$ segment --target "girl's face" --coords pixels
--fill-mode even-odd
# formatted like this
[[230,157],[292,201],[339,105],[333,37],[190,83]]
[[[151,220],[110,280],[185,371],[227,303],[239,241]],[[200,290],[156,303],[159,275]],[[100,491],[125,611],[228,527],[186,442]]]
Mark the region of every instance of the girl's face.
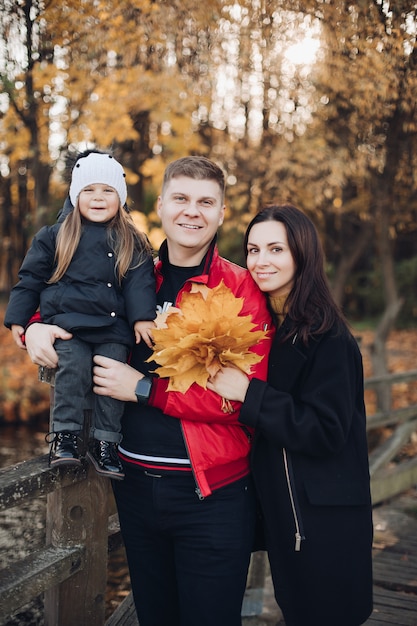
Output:
[[252,277],[261,290],[275,297],[287,294],[293,286],[296,269],[295,263],[288,244],[286,228],[282,222],[271,220],[255,224],[250,231],[247,246],[247,267]]
[[120,207],[120,201],[118,193],[113,187],[100,183],[87,185],[80,193],[78,199],[79,210],[82,216],[89,221],[97,223],[106,223],[115,217]]

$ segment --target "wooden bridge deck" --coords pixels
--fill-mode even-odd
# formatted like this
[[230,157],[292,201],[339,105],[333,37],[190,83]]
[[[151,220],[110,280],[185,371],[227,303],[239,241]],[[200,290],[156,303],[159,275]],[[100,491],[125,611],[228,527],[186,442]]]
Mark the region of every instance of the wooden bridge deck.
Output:
[[391,503],[374,508],[374,525],[375,529],[374,552],[374,595],[375,607],[371,618],[366,622],[366,626],[385,626],[389,624],[397,626],[417,626],[417,488],[394,499]]
[[[375,529],[374,552],[374,611],[364,626],[417,626],[417,488],[394,499],[389,503],[374,508],[374,525]],[[284,626],[281,612],[275,603],[269,571],[267,571],[260,599],[255,588],[254,602],[247,598],[244,607],[243,626]],[[106,626],[136,626],[137,623],[130,597],[123,602],[125,610],[116,611]],[[250,605],[261,607],[257,615],[250,614]],[[337,626],[337,616],[335,616],[335,626]]]

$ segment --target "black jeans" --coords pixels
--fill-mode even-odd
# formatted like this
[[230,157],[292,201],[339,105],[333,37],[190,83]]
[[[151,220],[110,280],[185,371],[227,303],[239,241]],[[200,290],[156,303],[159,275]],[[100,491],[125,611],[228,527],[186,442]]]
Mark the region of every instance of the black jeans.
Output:
[[256,509],[254,491],[251,478],[247,477],[213,492],[211,496],[199,501],[192,475],[153,477],[140,470],[127,468],[125,480],[113,485],[128,559],[133,594],[140,626],[241,626],[241,608],[253,540]]
[[55,346],[59,361],[55,377],[55,384],[53,418],[53,430],[57,432],[62,431],[80,432],[83,426],[84,416],[84,410],[91,407],[93,411],[92,425],[90,435],[96,439],[117,443],[121,442],[121,419],[125,403],[106,396],[99,396],[92,393],[92,378],[93,356],[97,354],[112,358],[125,363],[128,355],[128,347],[121,344],[111,343],[93,344],[74,337],[67,341],[56,339]]

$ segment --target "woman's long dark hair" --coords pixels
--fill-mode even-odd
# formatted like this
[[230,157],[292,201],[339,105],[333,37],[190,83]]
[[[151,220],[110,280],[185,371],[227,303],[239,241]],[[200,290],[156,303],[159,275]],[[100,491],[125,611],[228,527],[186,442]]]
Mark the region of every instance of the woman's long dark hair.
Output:
[[282,340],[297,334],[306,344],[310,335],[324,333],[331,329],[335,324],[339,327],[346,324],[342,313],[332,296],[324,269],[324,252],[315,225],[302,211],[290,204],[268,206],[263,209],[252,219],[247,228],[244,240],[244,252],[246,257],[249,234],[254,225],[262,222],[271,221],[281,222],[285,227],[289,246],[296,268],[294,284],[288,296],[286,304],[287,314],[292,323]]

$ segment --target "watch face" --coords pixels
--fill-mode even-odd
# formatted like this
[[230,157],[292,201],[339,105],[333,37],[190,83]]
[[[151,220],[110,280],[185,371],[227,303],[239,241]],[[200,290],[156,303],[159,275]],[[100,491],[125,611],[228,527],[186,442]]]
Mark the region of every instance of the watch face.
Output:
[[138,381],[135,391],[137,398],[139,403],[146,403],[149,397],[151,389],[152,383],[151,379],[145,377]]

